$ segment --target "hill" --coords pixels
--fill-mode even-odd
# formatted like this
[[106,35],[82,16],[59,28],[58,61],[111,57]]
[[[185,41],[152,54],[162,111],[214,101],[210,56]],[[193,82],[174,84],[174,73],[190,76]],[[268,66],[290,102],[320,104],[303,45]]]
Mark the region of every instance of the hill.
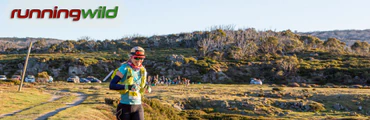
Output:
[[[258,31],[252,28],[241,30],[234,30],[221,27],[207,31],[196,31],[189,33],[183,33],[158,36],[145,37],[141,36],[129,37],[116,40],[92,41],[94,40],[81,39],[77,41],[70,40],[64,41],[59,44],[54,44],[49,47],[45,46],[44,42],[37,41],[34,45],[30,61],[28,74],[36,74],[39,72],[46,71],[59,80],[64,80],[72,74],[76,74],[82,77],[92,75],[102,78],[113,69],[118,67],[120,63],[127,60],[127,52],[134,46],[141,46],[145,48],[147,52],[147,57],[144,63],[148,71],[149,75],[154,76],[158,75],[167,77],[171,79],[178,76],[189,78],[194,81],[214,83],[249,83],[250,78],[260,78],[269,83],[309,83],[324,84],[328,83],[343,84],[370,84],[369,74],[370,62],[369,50],[370,46],[367,42],[357,42],[350,46],[335,38],[330,38],[323,40],[311,35],[304,35],[296,34],[289,30],[277,32],[269,30],[267,31]],[[24,57],[27,50],[23,49],[18,52],[4,52],[8,54],[0,55],[0,73],[10,76],[22,70]]]
[[0,52],[5,52],[6,50],[10,51],[10,50],[26,48],[29,44],[31,42],[35,42],[39,40],[45,40],[46,45],[49,46],[52,44],[57,44],[62,42],[63,40],[56,39],[52,38],[34,38],[28,37],[24,38],[10,37],[0,37]]
[[370,41],[370,29],[367,29],[363,30],[341,30],[323,31],[305,32],[300,33],[298,34],[306,35],[310,35],[315,36],[323,40],[325,40],[329,38],[335,38],[340,40],[344,42],[348,45],[352,45],[355,41],[359,40],[361,41],[365,41],[369,43]]

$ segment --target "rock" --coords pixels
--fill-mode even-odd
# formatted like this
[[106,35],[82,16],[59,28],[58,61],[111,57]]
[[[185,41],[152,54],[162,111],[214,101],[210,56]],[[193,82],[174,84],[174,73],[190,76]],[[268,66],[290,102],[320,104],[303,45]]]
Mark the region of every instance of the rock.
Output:
[[59,77],[60,71],[63,70],[59,68],[57,69],[51,69],[52,71],[52,75],[55,75],[52,77]]
[[167,59],[174,63],[175,62],[179,62],[184,63],[184,56],[183,55],[179,55],[173,54],[169,56],[168,55]]
[[304,105],[304,111],[309,111],[311,109],[309,105]]
[[362,88],[362,85],[352,85],[351,88]]
[[289,83],[288,86],[293,87],[299,87],[301,86],[297,83],[295,82],[293,83]]
[[222,108],[223,107],[227,107],[226,108],[230,107],[228,102],[225,100],[225,101],[221,103]]
[[247,114],[243,111],[241,111],[242,116],[243,115],[245,115]]
[[360,112],[362,110],[362,106],[359,106],[358,109]]
[[173,105],[174,108],[179,110],[182,111],[181,107],[176,104]]
[[23,68],[23,64],[21,63],[20,63],[17,65],[19,69],[22,69]]
[[356,102],[356,105],[360,105],[360,102]]
[[284,103],[282,103],[278,106],[281,108],[285,108],[286,106],[286,104]]
[[290,113],[287,111],[285,111],[284,114],[287,115]]
[[352,116],[356,116],[357,114],[357,113],[352,111],[352,113],[351,111],[349,115]]
[[334,105],[333,104],[333,108],[336,110],[341,110],[341,107],[339,103],[338,103]]

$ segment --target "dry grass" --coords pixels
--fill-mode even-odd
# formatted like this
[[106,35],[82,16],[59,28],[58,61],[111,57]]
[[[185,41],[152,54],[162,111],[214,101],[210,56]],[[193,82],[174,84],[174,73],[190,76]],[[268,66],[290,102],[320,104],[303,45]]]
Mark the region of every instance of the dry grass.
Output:
[[54,120],[77,120],[75,119],[82,120],[86,119],[93,120],[110,120],[115,119],[115,116],[114,116],[112,107],[104,104],[83,104],[76,106],[60,112],[57,114],[47,119]]
[[[214,84],[195,84],[188,87],[182,85],[170,86],[156,86],[152,87],[153,92],[145,96],[150,99],[143,101],[148,105],[144,105],[145,111],[145,115],[147,119],[169,119],[173,118],[180,119],[273,119],[335,119],[339,118],[364,119],[370,119],[366,115],[370,110],[370,92],[368,89],[348,88],[318,88],[296,87],[279,87],[278,91],[273,89],[276,85],[274,87],[265,85],[236,85]],[[41,100],[44,92],[53,93],[60,90],[67,90],[71,92],[81,92],[89,96],[82,104],[66,109],[48,119],[94,119],[98,120],[115,119],[114,113],[115,109],[114,104],[105,104],[107,98],[114,99],[120,97],[117,92],[108,89],[108,83],[100,84],[77,84],[60,82],[62,83],[45,84],[35,85],[34,88],[25,88],[24,91],[30,91],[17,94],[24,94],[24,97],[15,97],[20,101],[28,101],[34,99],[29,96],[39,96],[40,101],[46,101],[50,98],[50,94],[45,94],[45,98]],[[6,119],[20,118],[25,119],[33,119],[38,115],[55,109],[64,103],[59,102],[54,102],[48,104],[55,107],[42,106],[36,107],[7,118]],[[2,100],[13,96],[7,91],[16,90],[16,86],[10,87],[0,87],[2,92]],[[1,104],[15,105],[24,108],[32,106],[31,104],[24,104],[19,106],[18,103],[10,102]],[[337,111],[333,106],[339,103],[343,108]],[[357,110],[358,106],[362,106],[362,110]],[[175,109],[179,108],[184,110],[181,112]],[[66,101],[73,100],[70,96]],[[11,109],[8,107],[0,107],[2,108]]]
[[[195,84],[188,87],[180,86],[154,86],[152,94],[147,95],[148,98],[155,98],[159,99],[163,102],[172,105],[176,104],[182,106],[186,110],[192,109],[203,111],[209,113],[202,118],[209,117],[212,113],[233,114],[244,115],[257,117],[262,116],[265,118],[275,118],[298,119],[308,118],[321,119],[329,117],[332,118],[359,118],[366,119],[367,114],[370,114],[370,92],[368,89],[344,88],[317,88],[295,87],[285,87],[280,91],[273,90],[272,87],[264,85],[260,86],[256,85],[234,85],[212,84]],[[332,106],[338,103],[346,109],[337,110]],[[356,112],[356,115],[350,116],[350,112]],[[360,105],[363,110],[357,110]]]
[[17,86],[11,85],[13,86],[0,86],[0,102],[1,100],[0,107],[0,115],[2,114],[6,114],[12,112],[16,110],[19,110],[27,108],[31,106],[37,105],[48,101],[51,97],[51,95],[41,91],[35,88],[23,88],[21,92],[18,92],[18,86]]
[[48,102],[48,103],[37,106],[18,113],[12,116],[5,117],[2,119],[6,120],[23,119],[34,119],[38,118],[41,114],[45,114],[56,109],[63,107],[67,104],[68,104],[74,101],[75,98],[76,100],[76,96],[71,95],[67,95],[63,97],[62,98],[52,102]]

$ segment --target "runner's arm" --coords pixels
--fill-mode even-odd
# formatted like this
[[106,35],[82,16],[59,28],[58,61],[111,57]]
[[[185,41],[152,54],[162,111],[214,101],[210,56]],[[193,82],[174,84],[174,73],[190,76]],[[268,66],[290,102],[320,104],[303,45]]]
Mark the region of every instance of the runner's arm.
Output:
[[[124,90],[125,89],[125,85],[118,84],[118,83],[121,79],[123,76],[123,74],[121,72],[117,71],[116,75],[112,80],[110,83],[109,89],[112,90]],[[133,86],[129,85],[129,87],[128,85],[129,89]]]

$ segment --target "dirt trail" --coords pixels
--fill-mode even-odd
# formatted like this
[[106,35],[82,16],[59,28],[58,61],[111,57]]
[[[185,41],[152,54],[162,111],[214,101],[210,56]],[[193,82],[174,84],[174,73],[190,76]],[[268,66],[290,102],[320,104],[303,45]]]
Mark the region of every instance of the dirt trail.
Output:
[[76,100],[73,101],[73,103],[69,104],[64,107],[60,108],[57,109],[48,113],[41,115],[35,120],[44,120],[58,113],[59,113],[59,112],[71,107],[76,106],[82,103],[87,97],[85,94],[81,93],[73,93],[78,96]]

